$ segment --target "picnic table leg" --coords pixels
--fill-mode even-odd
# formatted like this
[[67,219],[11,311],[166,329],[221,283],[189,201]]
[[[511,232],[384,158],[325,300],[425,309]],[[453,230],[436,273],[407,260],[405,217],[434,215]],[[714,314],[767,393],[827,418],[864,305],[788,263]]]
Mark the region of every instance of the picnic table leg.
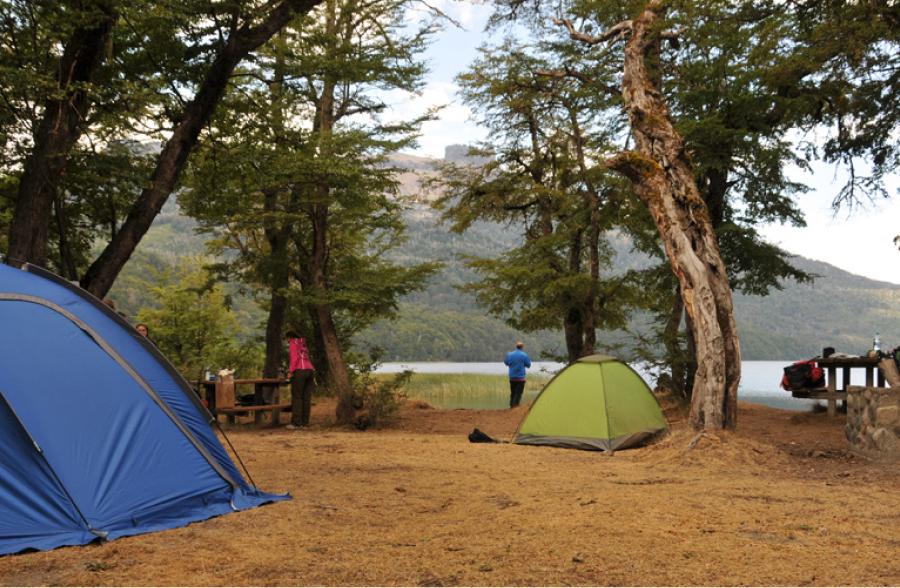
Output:
[[834,417],[836,414],[836,401],[832,394],[836,392],[836,367],[828,367],[828,377],[827,386],[830,396],[827,401],[827,413],[829,417]]
[[[261,405],[268,404],[265,393],[266,387],[260,383],[254,383],[254,404]],[[253,411],[254,419],[254,424],[259,425],[262,421],[263,416],[260,411]]]
[[[846,392],[847,388],[851,385],[851,367],[844,367],[843,370],[842,386],[841,390]],[[845,401],[842,401],[842,407],[846,406],[845,405]]]

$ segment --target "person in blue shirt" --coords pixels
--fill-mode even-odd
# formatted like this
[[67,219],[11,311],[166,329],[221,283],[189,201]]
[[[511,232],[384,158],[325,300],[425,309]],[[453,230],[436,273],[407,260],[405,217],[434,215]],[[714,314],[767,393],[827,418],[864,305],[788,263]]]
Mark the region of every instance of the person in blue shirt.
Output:
[[510,409],[519,405],[523,394],[526,380],[526,368],[531,368],[531,361],[528,355],[523,351],[524,345],[521,341],[516,341],[516,349],[507,354],[504,363],[508,368],[510,387]]

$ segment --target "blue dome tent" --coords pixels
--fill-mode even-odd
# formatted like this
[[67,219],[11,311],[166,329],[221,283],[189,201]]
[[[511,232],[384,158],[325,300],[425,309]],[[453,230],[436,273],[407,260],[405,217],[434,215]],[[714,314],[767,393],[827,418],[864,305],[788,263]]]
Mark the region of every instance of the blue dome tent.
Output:
[[26,264],[19,268],[0,264],[0,555],[31,549],[41,550],[173,528],[226,513],[290,498],[259,491],[242,477],[210,426],[215,420],[167,360],[115,312],[88,293],[46,270]]

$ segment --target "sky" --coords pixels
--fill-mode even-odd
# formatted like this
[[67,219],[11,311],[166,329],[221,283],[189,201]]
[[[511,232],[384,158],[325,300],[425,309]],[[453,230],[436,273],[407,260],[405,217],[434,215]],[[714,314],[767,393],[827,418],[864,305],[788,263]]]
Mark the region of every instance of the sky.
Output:
[[[806,216],[807,227],[768,225],[758,227],[764,238],[789,252],[830,264],[855,274],[900,285],[900,250],[892,241],[900,232],[900,175],[896,174],[888,179],[887,186],[891,199],[865,203],[851,212],[844,210],[836,212],[831,208],[831,202],[843,184],[844,175],[832,166],[816,162],[811,173],[794,170],[789,173],[789,177],[810,187],[810,191],[797,197],[797,203]],[[487,133],[472,121],[468,110],[457,95],[454,78],[475,60],[477,46],[489,39],[482,30],[490,13],[489,6],[448,0],[439,0],[433,4],[463,25],[462,29],[449,26],[438,35],[426,55],[431,70],[424,88],[418,95],[409,97],[395,95],[393,110],[402,117],[423,112],[429,106],[444,105],[438,120],[424,124],[418,148],[412,154],[437,158],[443,158],[445,146],[453,144],[471,144],[486,138]]]

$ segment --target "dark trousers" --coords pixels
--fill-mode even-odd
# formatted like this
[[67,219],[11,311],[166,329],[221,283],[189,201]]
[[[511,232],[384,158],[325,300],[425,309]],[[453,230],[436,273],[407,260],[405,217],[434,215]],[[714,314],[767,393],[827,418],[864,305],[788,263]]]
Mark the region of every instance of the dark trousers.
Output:
[[314,370],[296,370],[292,373],[291,380],[291,396],[292,412],[291,423],[296,426],[304,426],[309,424],[311,405],[311,399],[314,386]]
[[510,408],[516,407],[520,404],[522,396],[524,391],[525,385],[525,381],[514,381],[510,380]]

